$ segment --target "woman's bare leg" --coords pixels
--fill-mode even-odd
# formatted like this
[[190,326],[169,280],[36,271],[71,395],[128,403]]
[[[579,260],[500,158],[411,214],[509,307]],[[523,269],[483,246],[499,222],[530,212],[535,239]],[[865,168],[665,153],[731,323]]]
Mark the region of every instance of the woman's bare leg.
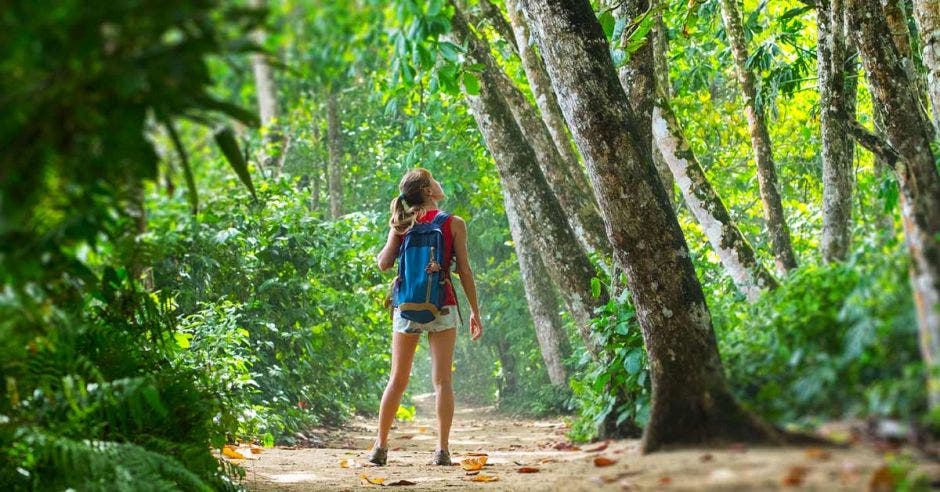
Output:
[[429,333],[429,342],[432,361],[432,379],[436,396],[436,408],[438,423],[438,449],[449,451],[449,435],[454,413],[454,398],[451,378],[454,349],[457,329],[449,329],[444,331]]
[[389,431],[399,406],[403,393],[407,387],[417,344],[421,335],[393,332],[391,370],[388,383],[382,398],[379,415],[379,426],[376,447],[386,448],[387,444]]

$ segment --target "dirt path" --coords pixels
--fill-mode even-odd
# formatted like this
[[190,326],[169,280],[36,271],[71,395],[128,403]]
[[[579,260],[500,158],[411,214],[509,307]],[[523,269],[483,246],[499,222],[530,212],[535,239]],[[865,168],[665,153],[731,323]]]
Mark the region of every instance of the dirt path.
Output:
[[[748,448],[737,446],[722,450],[687,450],[642,456],[638,451],[638,440],[611,441],[603,450],[590,452],[604,443],[569,449],[562,420],[519,420],[495,414],[486,409],[458,408],[451,439],[452,456],[455,462],[474,457],[470,453],[487,453],[486,466],[476,475],[469,475],[461,466],[437,467],[428,464],[436,442],[433,411],[428,411],[426,398],[419,406],[418,415],[414,422],[400,424],[392,430],[388,467],[365,466],[367,451],[374,439],[375,422],[358,419],[350,428],[319,435],[326,448],[273,448],[254,456],[243,450],[250,459],[238,460],[246,469],[249,490],[269,491],[351,490],[367,487],[376,488],[404,480],[403,490],[479,489],[484,490],[770,490],[796,487],[800,490],[868,490],[886,461],[886,457],[869,446],[859,445],[847,449],[827,450],[800,448]],[[909,474],[920,473],[935,481],[940,475],[940,466],[919,462]],[[497,481],[485,483],[470,481],[481,476],[498,477]],[[595,466],[595,457],[616,461],[604,467]],[[519,473],[522,467],[538,468],[536,473]],[[383,485],[369,484],[363,476],[375,482],[383,481]]]

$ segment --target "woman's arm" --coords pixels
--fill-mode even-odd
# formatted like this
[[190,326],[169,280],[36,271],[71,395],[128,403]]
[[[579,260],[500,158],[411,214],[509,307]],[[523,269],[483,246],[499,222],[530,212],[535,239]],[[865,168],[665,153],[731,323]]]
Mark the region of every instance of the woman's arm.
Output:
[[388,235],[386,244],[376,258],[379,270],[384,271],[392,267],[397,257],[399,248],[401,241],[401,237],[396,233],[394,229],[390,229]]
[[472,270],[469,263],[467,244],[467,229],[466,224],[460,217],[454,216],[451,225],[452,232],[454,237],[454,247],[457,264],[456,272],[459,276],[462,287],[470,305],[471,313],[470,322],[471,340],[478,340],[482,335],[483,329],[481,321],[474,278]]

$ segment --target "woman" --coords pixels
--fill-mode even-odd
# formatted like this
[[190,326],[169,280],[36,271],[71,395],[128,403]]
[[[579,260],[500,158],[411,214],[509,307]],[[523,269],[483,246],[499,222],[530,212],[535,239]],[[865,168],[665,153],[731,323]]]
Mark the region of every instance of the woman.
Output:
[[[402,318],[397,308],[393,314],[392,354],[390,378],[380,405],[378,436],[369,458],[370,462],[383,467],[387,461],[388,433],[408,382],[415,352],[421,333],[427,332],[432,360],[432,376],[436,397],[436,410],[438,422],[438,444],[432,462],[437,465],[450,465],[449,436],[454,410],[454,399],[451,380],[451,372],[457,327],[459,323],[456,296],[451,282],[445,282],[444,306],[450,308],[429,323],[420,323]],[[403,236],[415,223],[431,222],[439,211],[438,204],[446,198],[441,186],[426,169],[418,168],[407,173],[399,183],[400,195],[391,202],[390,228],[386,244],[377,257],[379,269],[385,271],[394,265]],[[473,276],[468,260],[466,223],[459,217],[451,216],[444,222],[442,229],[444,240],[442,270],[449,273],[452,259],[456,260],[456,271],[470,305],[470,332],[472,341],[479,339],[483,332]]]

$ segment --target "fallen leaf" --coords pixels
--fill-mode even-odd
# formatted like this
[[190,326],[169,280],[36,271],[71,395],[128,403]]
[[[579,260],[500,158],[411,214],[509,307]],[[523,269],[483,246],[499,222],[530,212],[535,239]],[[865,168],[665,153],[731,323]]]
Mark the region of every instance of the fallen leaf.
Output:
[[237,451],[234,447],[226,446],[222,448],[222,453],[226,456],[232,459],[245,459],[245,456],[241,453]]
[[413,439],[414,435],[406,434],[408,435],[405,435],[397,436],[398,439],[402,439],[405,440],[409,439]]
[[667,476],[662,476],[658,479],[658,483],[661,485],[668,485],[672,483],[672,481],[671,477]]
[[589,448],[584,448],[583,451],[586,452],[590,453],[595,452],[599,452],[605,450],[609,445],[610,441],[606,441],[604,442],[599,444],[593,447]]
[[389,486],[409,486],[416,485],[416,482],[411,481],[407,480],[397,480],[399,481],[391,482],[384,485]]
[[474,471],[470,471],[466,472],[467,477],[468,476],[471,476],[479,474],[481,472],[478,470]]
[[518,469],[518,473],[537,473],[541,470],[540,469],[536,467],[523,466]]
[[391,451],[400,451],[404,449],[401,447],[394,447],[396,448],[392,448]]
[[810,459],[822,461],[829,460],[827,459],[831,458],[831,453],[829,451],[814,447],[806,450],[805,453],[806,457]]
[[890,492],[895,490],[895,479],[889,468],[886,466],[880,466],[873,474],[869,482],[869,492]]
[[747,451],[747,447],[746,444],[742,443],[733,443],[728,446],[729,451],[743,453]]
[[263,448],[261,446],[253,445],[250,448],[251,453],[254,454],[260,454],[263,452]]
[[339,466],[342,468],[349,468],[349,460],[345,459],[341,459],[339,462]]
[[809,471],[805,466],[791,466],[787,473],[783,478],[781,482],[783,486],[794,487],[798,487],[802,485],[805,478]]
[[487,475],[483,474],[479,474],[469,479],[469,481],[478,482],[494,482],[499,480],[499,476]]
[[580,450],[580,447],[574,445],[570,442],[566,441],[561,441],[553,445],[553,448],[557,450],[568,451],[576,451]]
[[473,456],[477,457],[482,456],[488,456],[488,454],[483,452],[469,452],[465,454],[468,456]]
[[700,456],[700,461],[703,462],[708,462],[712,460],[713,460],[713,455],[709,453],[703,454],[705,455]]
[[418,430],[419,433],[426,433],[428,430],[428,428],[426,427],[419,427]]
[[612,459],[601,456],[593,458],[593,462],[596,467],[604,467],[612,465],[618,461]]
[[544,458],[540,460],[539,459],[539,463],[544,464],[549,463],[553,463],[558,462],[558,460],[554,458]]
[[382,485],[385,479],[384,477],[369,477],[364,473],[359,475],[360,479],[370,484],[377,485]]
[[487,461],[488,457],[484,455],[479,457],[472,458],[468,458],[461,461],[461,467],[466,471],[470,471],[479,470],[483,468]]

